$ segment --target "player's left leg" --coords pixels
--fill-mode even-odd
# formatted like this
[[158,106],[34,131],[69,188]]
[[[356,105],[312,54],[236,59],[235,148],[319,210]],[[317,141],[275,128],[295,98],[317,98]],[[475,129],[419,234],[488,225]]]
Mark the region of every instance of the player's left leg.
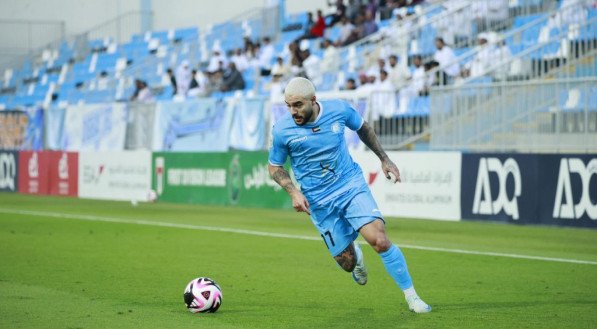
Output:
[[408,304],[411,311],[418,313],[426,313],[431,311],[431,307],[421,300],[415,291],[411,277],[408,270],[405,258],[400,249],[389,240],[386,234],[383,220],[378,218],[371,222],[362,226],[359,232],[363,237],[381,257],[387,271],[397,284],[403,291]]

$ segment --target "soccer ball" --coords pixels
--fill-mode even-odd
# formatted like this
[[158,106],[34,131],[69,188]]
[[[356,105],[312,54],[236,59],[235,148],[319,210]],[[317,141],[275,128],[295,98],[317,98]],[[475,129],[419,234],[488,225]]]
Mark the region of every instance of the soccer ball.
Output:
[[197,313],[216,312],[219,308],[222,302],[223,295],[220,286],[213,280],[206,277],[199,277],[188,283],[183,294],[184,301],[189,311],[193,313]]

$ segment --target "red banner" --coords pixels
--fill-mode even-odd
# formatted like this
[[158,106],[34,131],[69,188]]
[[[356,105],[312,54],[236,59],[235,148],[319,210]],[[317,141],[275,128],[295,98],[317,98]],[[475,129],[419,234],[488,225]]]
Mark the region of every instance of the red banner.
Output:
[[49,168],[48,172],[49,176],[49,193],[53,195],[60,195],[77,197],[78,193],[78,153],[74,152],[48,151],[49,157]]
[[21,151],[19,154],[19,169],[18,190],[20,193],[31,194],[48,194],[49,190],[48,185],[48,162],[49,164],[48,152]]

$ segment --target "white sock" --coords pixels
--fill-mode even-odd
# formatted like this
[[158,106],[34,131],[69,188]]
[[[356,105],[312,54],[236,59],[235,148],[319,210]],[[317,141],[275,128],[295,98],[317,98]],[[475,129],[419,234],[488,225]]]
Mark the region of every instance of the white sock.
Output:
[[409,288],[408,288],[403,291],[405,295],[405,298],[408,299],[411,297],[417,296],[417,294],[414,288],[414,286],[413,286]]

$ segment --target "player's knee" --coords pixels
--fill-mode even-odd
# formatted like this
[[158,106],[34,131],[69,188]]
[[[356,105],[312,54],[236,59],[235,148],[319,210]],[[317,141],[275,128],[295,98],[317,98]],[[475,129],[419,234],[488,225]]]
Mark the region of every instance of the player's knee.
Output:
[[389,250],[392,245],[391,241],[384,235],[379,235],[373,242],[371,245],[377,253],[382,253],[388,250]]

